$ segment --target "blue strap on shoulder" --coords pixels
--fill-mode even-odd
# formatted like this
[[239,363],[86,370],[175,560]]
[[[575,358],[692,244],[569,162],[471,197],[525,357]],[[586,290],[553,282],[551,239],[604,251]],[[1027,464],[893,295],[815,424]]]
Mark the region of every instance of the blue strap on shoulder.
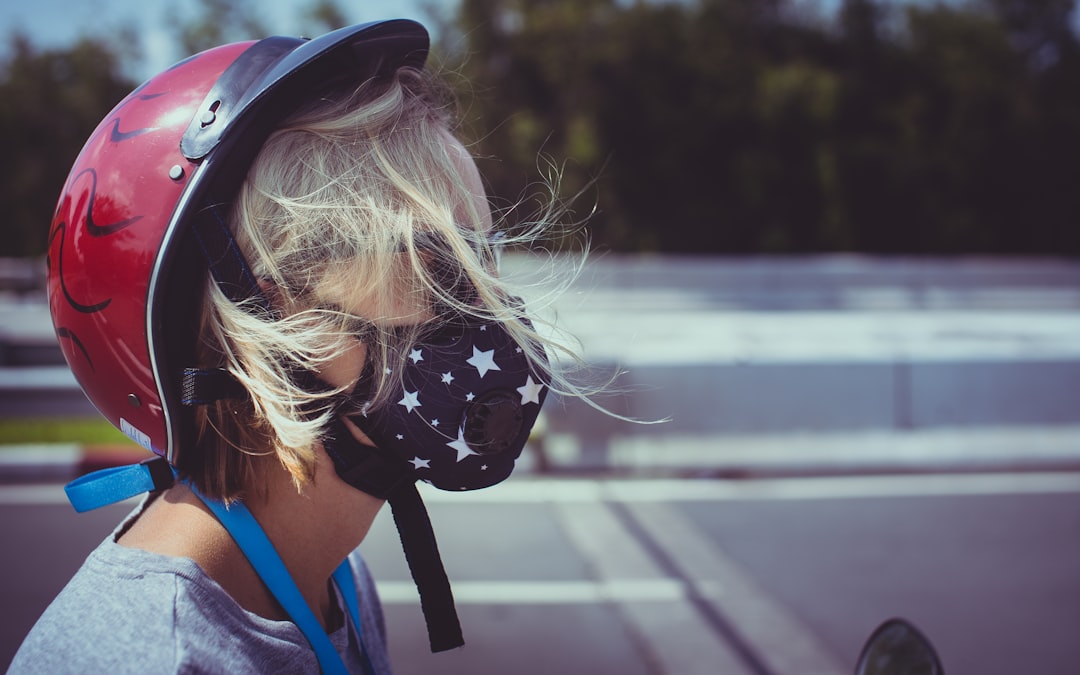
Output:
[[[248,509],[240,502],[227,507],[220,501],[207,498],[188,482],[188,487],[206,504],[226,529],[274,596],[307,639],[317,656],[322,672],[326,674],[348,673],[345,666],[326,633],[307,604],[270,540]],[[124,500],[146,492],[168,488],[175,480],[174,470],[163,458],[153,457],[141,463],[99,470],[76,479],[65,486],[65,492],[76,511],[81,513]],[[361,652],[366,674],[374,675],[374,668],[364,645],[357,590],[351,567],[347,559],[333,572],[333,578],[344,600]]]
[[[348,673],[345,666],[326,633],[303,597],[273,545],[249,510],[240,502],[227,506],[219,500],[209,499],[188,482],[188,487],[203,501],[225,527],[269,590],[307,639],[315,652],[322,672],[326,674]],[[346,559],[335,571],[333,576],[345,601],[365,662],[365,668],[369,673],[373,672],[364,644],[356,590],[351,568]]]
[[130,465],[99,470],[76,479],[65,486],[65,492],[70,502],[76,511],[81,513],[124,500],[147,492],[164,489],[172,485],[174,478],[174,472],[165,459],[158,457],[153,457],[140,463]]

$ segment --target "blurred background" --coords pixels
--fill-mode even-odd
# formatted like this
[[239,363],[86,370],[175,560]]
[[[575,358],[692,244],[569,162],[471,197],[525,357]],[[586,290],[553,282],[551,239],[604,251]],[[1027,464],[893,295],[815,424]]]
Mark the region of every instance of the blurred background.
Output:
[[[0,131],[5,158],[0,170],[0,536],[10,543],[0,558],[0,597],[8,611],[0,636],[0,663],[5,666],[37,615],[131,504],[75,517],[58,486],[82,471],[142,456],[97,416],[63,365],[44,301],[44,254],[49,221],[66,174],[92,128],[138,83],[191,53],[225,42],[281,34],[315,35],[343,25],[391,17],[417,18],[433,32],[432,60],[460,101],[460,136],[472,146],[496,209],[520,203],[508,225],[544,200],[541,178],[558,174],[561,194],[587,229],[560,244],[571,253],[588,237],[594,250],[579,279],[553,309],[598,374],[624,373],[600,403],[622,414],[663,424],[628,424],[571,401],[552,401],[514,480],[477,495],[427,495],[465,622],[467,649],[432,658],[392,528],[382,516],[365,545],[386,605],[399,672],[504,673],[846,673],[875,624],[899,613],[915,620],[939,647],[948,673],[1075,673],[1080,646],[1080,261],[1080,41],[1075,0],[502,0],[97,2],[38,1],[0,6]],[[536,258],[521,250],[506,258],[508,272],[530,273]]]

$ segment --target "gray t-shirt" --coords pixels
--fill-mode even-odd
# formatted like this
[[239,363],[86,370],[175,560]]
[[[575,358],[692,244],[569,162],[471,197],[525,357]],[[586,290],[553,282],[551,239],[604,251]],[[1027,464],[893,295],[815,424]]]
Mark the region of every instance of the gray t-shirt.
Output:
[[[115,544],[113,535],[92,552],[78,572],[39,618],[14,657],[9,673],[107,673],[111,675],[126,673],[319,673],[319,664],[303,633],[290,621],[271,621],[243,609],[192,560],[156,554]],[[360,555],[354,551],[349,558],[359,595],[364,647],[378,675],[390,674],[383,617],[373,581]],[[360,648],[349,622],[329,636],[350,673],[363,673]],[[342,613],[348,613],[339,597]]]

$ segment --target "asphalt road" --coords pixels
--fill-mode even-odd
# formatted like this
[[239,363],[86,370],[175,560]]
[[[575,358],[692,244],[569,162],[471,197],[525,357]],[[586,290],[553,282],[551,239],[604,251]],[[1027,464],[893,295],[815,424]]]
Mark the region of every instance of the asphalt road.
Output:
[[[389,517],[380,516],[364,545],[387,609],[393,657],[400,673],[624,673],[649,675],[724,672],[770,675],[849,672],[862,642],[878,622],[897,614],[913,619],[937,644],[949,675],[1072,674],[1080,658],[1080,493],[1080,473],[794,479],[753,481],[615,481],[519,479],[486,491],[464,494],[426,493],[465,627],[467,648],[446,655],[426,655],[422,621]],[[64,502],[58,486],[0,486],[0,538],[6,545],[0,564],[0,597],[6,617],[0,633],[0,666],[5,666],[25,631],[86,555],[126,512],[126,505],[77,516]]]

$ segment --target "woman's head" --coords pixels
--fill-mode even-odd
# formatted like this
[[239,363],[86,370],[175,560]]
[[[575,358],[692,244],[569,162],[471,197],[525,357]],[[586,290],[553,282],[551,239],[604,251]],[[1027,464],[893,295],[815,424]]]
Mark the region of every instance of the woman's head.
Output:
[[[538,336],[520,319],[521,310],[495,272],[491,238],[491,214],[475,164],[462,144],[452,136],[453,115],[447,100],[429,75],[405,67],[388,81],[369,81],[354,91],[327,93],[288,118],[268,139],[252,166],[232,208],[231,223],[239,247],[275,310],[273,317],[232,304],[212,282],[206,285],[199,356],[203,367],[225,367],[249,390],[249,400],[218,402],[198,412],[201,467],[188,470],[202,489],[216,497],[233,498],[258,485],[260,468],[269,460],[285,464],[299,486],[312,476],[320,434],[344,391],[350,390],[363,369],[371,384],[370,404],[384,404],[409,347],[426,330],[464,316],[504,322],[520,347],[540,354]],[[294,375],[302,370],[317,373],[326,386],[322,392],[300,387]]]

